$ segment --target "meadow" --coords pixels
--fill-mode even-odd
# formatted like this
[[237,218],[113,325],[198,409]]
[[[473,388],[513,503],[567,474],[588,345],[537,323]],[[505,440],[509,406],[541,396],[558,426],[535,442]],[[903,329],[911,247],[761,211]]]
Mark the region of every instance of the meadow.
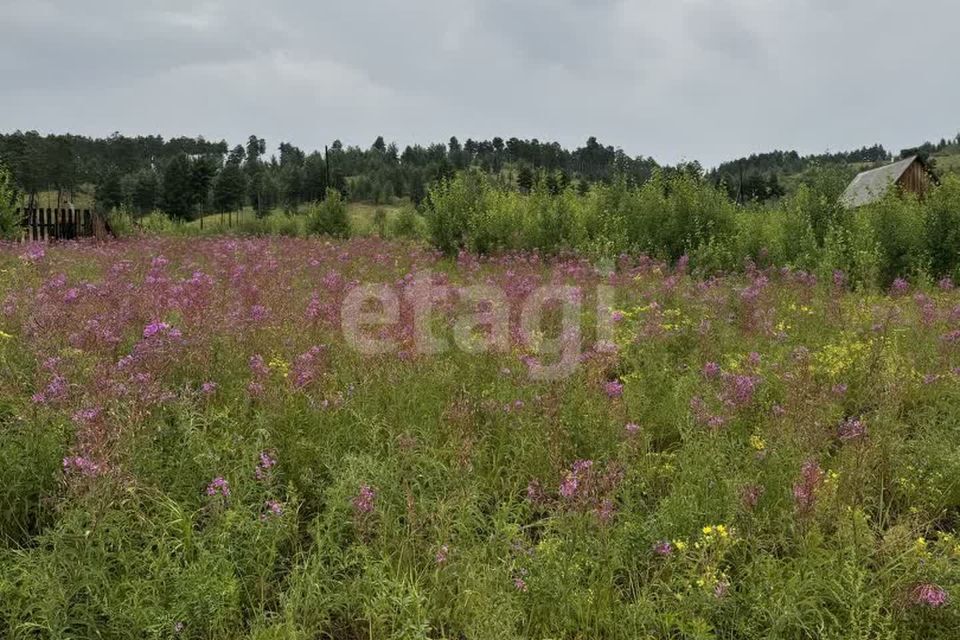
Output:
[[[0,634],[10,638],[949,638],[960,625],[955,599],[960,591],[960,431],[960,295],[950,279],[895,279],[886,289],[857,289],[840,269],[823,276],[759,259],[726,276],[695,273],[683,255],[673,264],[635,254],[609,261],[518,251],[481,256],[464,251],[449,257],[421,243],[372,238],[182,237],[143,235],[106,243],[78,242],[53,246],[5,245],[0,254]],[[354,291],[370,283],[394,292],[397,307],[391,320],[362,329],[390,348],[365,355],[344,333],[343,309]],[[491,339],[496,322],[460,322],[490,308],[466,293],[479,284],[507,304],[506,333]],[[575,367],[548,381],[535,374],[551,345],[576,349]],[[541,326],[524,326],[524,304],[543,286],[563,293],[546,307]],[[424,326],[449,347],[421,349]]]
[[595,261],[607,261],[622,255],[648,255],[672,264],[683,258],[698,277],[744,272],[745,262],[801,269],[827,281],[836,270],[844,272],[849,287],[863,291],[885,290],[899,277],[930,286],[944,277],[960,278],[960,177],[948,175],[923,198],[892,189],[868,205],[849,211],[838,204],[838,196],[847,183],[828,171],[776,201],[736,204],[725,190],[693,174],[656,171],[649,181],[636,185],[623,177],[591,186],[585,194],[572,187],[552,189],[546,180],[536,183],[528,193],[502,184],[476,171],[466,171],[432,186],[427,200],[417,206],[401,199],[385,206],[351,201],[330,189],[325,199],[290,211],[275,210],[258,218],[249,208],[240,213],[206,215],[202,220],[178,222],[161,212],[136,217],[114,212],[113,227],[120,236],[146,232],[188,237],[217,236],[224,232],[249,237],[373,236],[384,239],[417,240],[453,258],[462,250],[489,257],[522,252],[548,256],[580,255]]

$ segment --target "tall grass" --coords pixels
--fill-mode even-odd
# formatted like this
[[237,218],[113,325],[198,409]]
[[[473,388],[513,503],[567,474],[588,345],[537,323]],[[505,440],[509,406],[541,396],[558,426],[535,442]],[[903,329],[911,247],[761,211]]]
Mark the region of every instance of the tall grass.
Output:
[[[839,279],[762,264],[806,251],[777,243],[779,223],[692,193],[682,197],[714,212],[684,219],[699,257],[725,256],[719,231],[753,239],[757,259],[741,273],[703,279],[662,259],[622,257],[615,265],[526,253],[444,258],[428,247],[364,238],[340,241],[278,237],[142,237],[112,243],[0,248],[0,628],[4,637],[97,638],[950,638],[960,626],[959,449],[960,294],[948,283],[899,284],[888,294],[854,290]],[[419,296],[411,275],[425,272],[453,288],[430,318],[439,336],[451,336],[458,316],[477,310],[455,295],[462,285],[481,284],[503,290],[513,313],[540,284],[565,284],[583,291],[584,356],[571,376],[547,383],[526,375],[535,350],[512,330],[508,349],[479,354],[454,349],[419,355],[411,342]],[[583,225],[563,226],[566,207],[594,213],[632,198],[662,198],[654,191],[612,190],[592,193],[582,207],[574,196],[482,194],[527,216],[532,229],[553,230],[550,242],[598,243],[643,236],[613,214],[582,218]],[[399,320],[372,330],[397,341],[397,352],[368,357],[351,350],[340,332],[340,305],[356,283],[388,283],[401,297]],[[909,262],[914,245],[878,232],[863,241],[853,232],[890,222],[880,207],[854,215],[848,230],[825,239],[838,261],[859,260],[860,274],[880,276],[884,264],[855,256],[868,245]],[[615,288],[613,336],[599,340],[593,290],[600,284]],[[913,233],[912,221],[891,226]]]

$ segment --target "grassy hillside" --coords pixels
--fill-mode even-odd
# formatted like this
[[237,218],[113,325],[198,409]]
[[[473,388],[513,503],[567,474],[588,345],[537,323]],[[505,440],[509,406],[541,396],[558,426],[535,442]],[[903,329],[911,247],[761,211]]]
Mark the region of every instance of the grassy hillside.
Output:
[[[241,227],[250,228],[261,224],[267,231],[289,235],[304,235],[308,207],[301,207],[297,213],[291,214],[279,209],[275,209],[262,219],[258,219],[252,207],[246,207],[242,210],[228,213],[212,213],[182,224],[185,230],[191,232],[215,233]],[[382,223],[387,227],[391,225],[397,214],[406,204],[402,200],[392,204],[378,205],[361,202],[348,203],[347,207],[352,233],[356,235],[378,235],[380,231],[377,227],[377,211],[383,211]],[[140,224],[148,227],[163,222],[163,217],[148,216],[137,218]]]

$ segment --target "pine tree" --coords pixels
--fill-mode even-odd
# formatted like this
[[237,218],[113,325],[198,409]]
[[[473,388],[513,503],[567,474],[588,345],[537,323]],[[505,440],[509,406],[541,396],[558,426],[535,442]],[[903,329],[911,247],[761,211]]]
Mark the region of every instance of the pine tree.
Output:
[[119,174],[115,171],[110,171],[96,187],[95,198],[97,205],[104,211],[108,212],[120,206],[123,201],[123,193]]
[[193,209],[191,194],[192,169],[190,161],[186,154],[181,154],[174,157],[168,164],[164,173],[163,188],[163,207],[168,216],[175,219],[185,219],[189,217]]
[[530,167],[524,165],[519,170],[517,178],[517,184],[519,189],[523,192],[529,192],[532,188],[534,184],[534,174]]

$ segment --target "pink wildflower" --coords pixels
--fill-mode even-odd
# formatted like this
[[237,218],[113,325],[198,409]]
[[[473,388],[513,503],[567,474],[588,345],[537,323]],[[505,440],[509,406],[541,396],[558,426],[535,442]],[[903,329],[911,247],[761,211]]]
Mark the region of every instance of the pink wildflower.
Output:
[[943,589],[937,585],[932,583],[924,583],[916,586],[912,593],[912,600],[914,604],[934,608],[938,608],[944,606],[948,600],[948,593]]
[[259,460],[255,470],[255,476],[257,480],[265,480],[270,469],[276,465],[276,460],[264,451],[259,454]]
[[91,477],[95,477],[101,473],[101,465],[83,456],[65,457],[62,464],[65,472],[70,473],[77,473],[84,476]]
[[353,499],[352,504],[355,511],[359,514],[368,514],[373,512],[376,495],[375,490],[366,484],[362,484],[357,495]]
[[802,513],[808,512],[813,508],[816,498],[816,492],[822,483],[824,475],[823,471],[819,464],[814,460],[809,460],[803,464],[801,471],[801,476],[798,482],[794,484],[793,493],[797,509]]
[[673,550],[673,546],[670,541],[665,540],[659,542],[654,545],[653,549],[656,554],[660,556],[668,556],[672,554]]
[[891,293],[894,295],[901,295],[906,293],[909,289],[909,285],[907,281],[902,278],[898,278],[894,280],[891,286]]
[[280,517],[283,513],[283,507],[281,503],[276,500],[271,499],[264,502],[265,511],[261,516],[261,520],[265,520],[269,517]]
[[620,398],[623,393],[624,386],[619,380],[612,380],[604,383],[604,391],[609,398],[613,399]]
[[230,489],[228,481],[221,476],[218,476],[211,481],[207,487],[206,492],[208,496],[212,496],[221,495],[225,498],[230,496]]
[[860,419],[855,417],[851,417],[843,421],[838,428],[838,436],[840,440],[845,442],[863,438],[866,434],[866,427]]

